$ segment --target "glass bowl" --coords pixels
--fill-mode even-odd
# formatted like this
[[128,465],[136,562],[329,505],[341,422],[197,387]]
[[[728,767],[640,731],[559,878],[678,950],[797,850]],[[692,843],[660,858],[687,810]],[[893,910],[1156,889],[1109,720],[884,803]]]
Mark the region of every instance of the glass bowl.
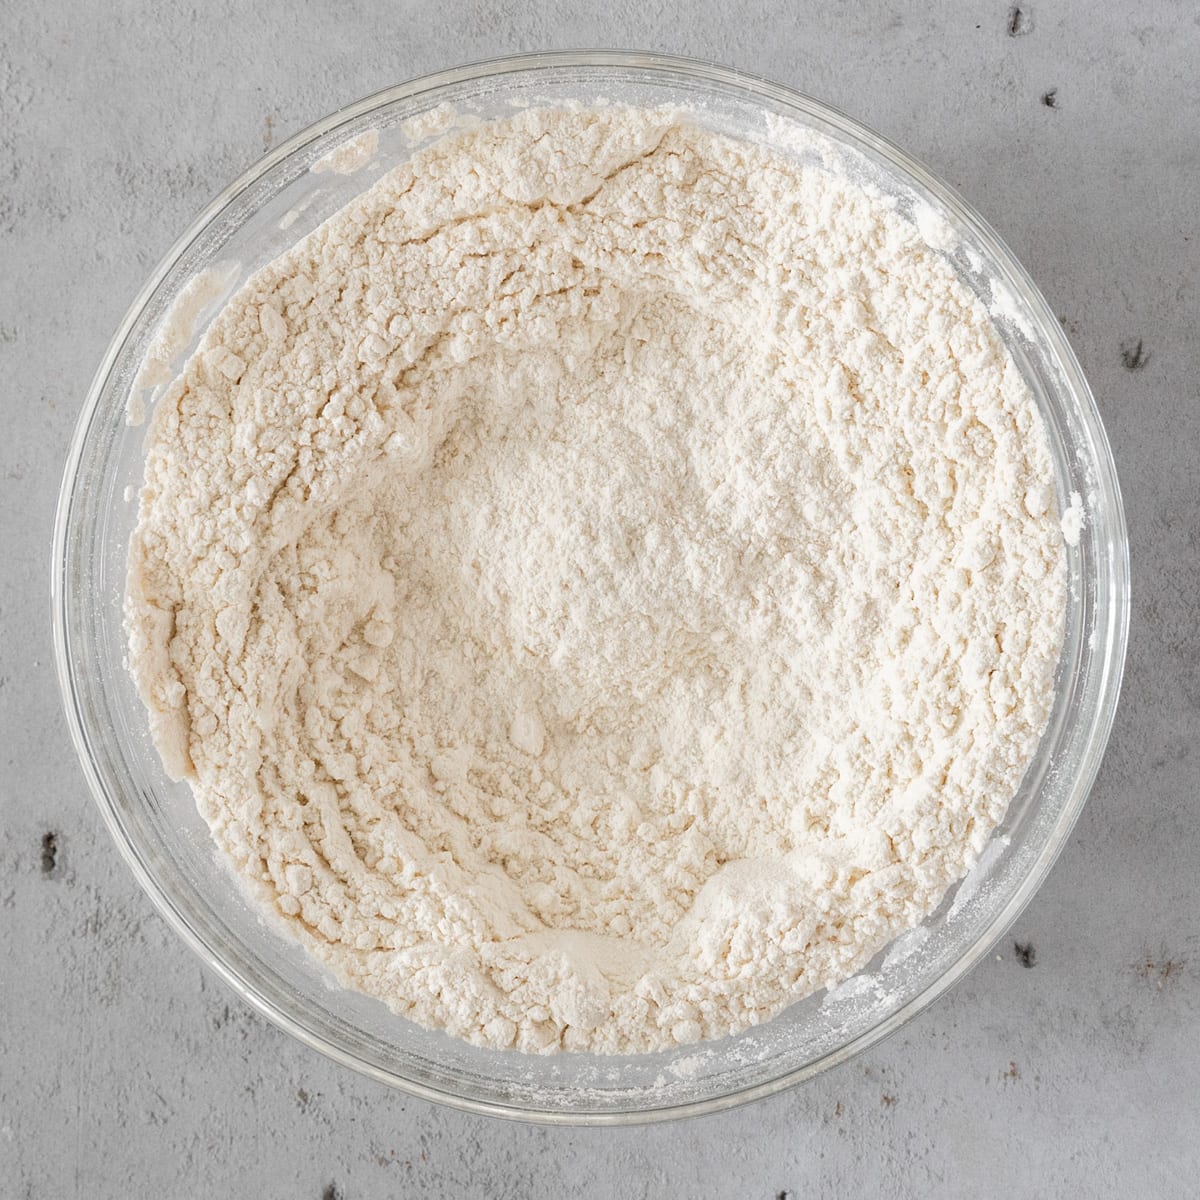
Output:
[[[990,227],[923,167],[873,132],[804,95],[725,68],[650,54],[599,52],[522,56],[451,70],[388,89],[329,116],[276,149],[215,199],[160,263],[124,318],[94,378],[70,450],[58,506],[52,561],[52,596],[57,667],[72,735],[89,783],[117,845],[155,905],[190,947],[245,1000],[281,1028],[336,1060],[411,1093],[481,1112],[548,1122],[610,1124],[713,1111],[789,1087],[877,1042],[932,1002],[983,957],[1031,898],[1066,841],[1095,777],[1114,716],[1126,643],[1129,604],[1126,530],[1114,464],[1088,385],[1054,314],[1029,277]],[[722,1041],[627,1058],[568,1053],[545,1057],[475,1047],[398,1018],[380,1002],[337,986],[317,963],[251,906],[216,850],[187,785],[169,782],[149,737],[147,718],[126,668],[122,610],[127,550],[143,468],[143,431],[125,420],[140,365],[158,325],[188,281],[210,266],[224,282],[177,361],[191,352],[206,321],[237,285],[418,147],[421,122],[405,124],[444,105],[489,119],[532,104],[597,102],[684,105],[702,125],[769,144],[799,158],[822,157],[885,193],[923,229],[933,219],[937,248],[990,307],[1046,421],[1062,507],[1074,491],[1083,496],[1087,518],[1078,545],[1069,549],[1069,601],[1053,714],[1025,781],[976,867],[917,930],[905,935],[848,983],[798,1002],[770,1022]],[[378,132],[378,148],[368,165],[354,174],[309,169],[331,150],[370,129]]]

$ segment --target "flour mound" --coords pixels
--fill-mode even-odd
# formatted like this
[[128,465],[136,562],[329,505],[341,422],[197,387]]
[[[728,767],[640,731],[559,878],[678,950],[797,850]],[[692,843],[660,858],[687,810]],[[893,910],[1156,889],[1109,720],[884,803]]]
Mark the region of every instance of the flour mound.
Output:
[[1033,401],[979,301],[884,200],[837,178],[659,111],[538,111],[444,136],[252,278],[221,314],[154,414],[126,599],[132,666],[167,770],[189,781],[216,840],[251,888],[339,978],[419,1022],[489,1046],[635,1053],[734,1033],[859,970],[886,942],[924,917],[973,862],[1018,787],[1048,718],[1065,602],[1064,552],[1046,438]]

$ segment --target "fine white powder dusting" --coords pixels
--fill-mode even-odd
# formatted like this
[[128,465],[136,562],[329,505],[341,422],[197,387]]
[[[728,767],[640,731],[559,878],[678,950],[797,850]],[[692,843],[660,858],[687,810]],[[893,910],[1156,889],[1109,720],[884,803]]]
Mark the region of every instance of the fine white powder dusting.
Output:
[[446,136],[401,166],[248,282],[219,316],[154,413],[126,598],[132,665],[167,771],[190,782],[215,839],[253,891],[338,978],[421,1023],[488,1046],[635,1053],[722,1036],[770,1018],[791,1001],[850,976],[896,935],[920,922],[977,857],[1017,788],[1048,718],[1065,602],[1065,554],[1044,427],[983,305],[887,202],[837,177],[656,110],[531,111]]
[[1086,521],[1082,499],[1079,493],[1074,491],[1070,493],[1068,507],[1063,511],[1061,519],[1061,528],[1065,542],[1072,547],[1078,546]]
[[925,202],[921,201],[914,205],[913,219],[922,237],[928,246],[932,249],[949,253],[955,249],[958,239],[956,232],[941,213]]
[[147,392],[169,383],[172,378],[171,364],[192,339],[198,329],[205,310],[214,303],[231,284],[239,266],[236,262],[224,262],[200,271],[183,287],[160,322],[142,358],[138,373],[130,388],[126,409],[126,422],[131,425],[141,425],[145,418],[145,397]]
[[400,131],[407,145],[413,147],[453,129],[469,128],[482,123],[480,118],[467,112],[460,111],[446,101],[401,123]]
[[331,172],[337,174],[348,175],[359,171],[371,161],[377,152],[379,141],[378,130],[368,129],[339,145],[314,162],[310,168],[313,173]]

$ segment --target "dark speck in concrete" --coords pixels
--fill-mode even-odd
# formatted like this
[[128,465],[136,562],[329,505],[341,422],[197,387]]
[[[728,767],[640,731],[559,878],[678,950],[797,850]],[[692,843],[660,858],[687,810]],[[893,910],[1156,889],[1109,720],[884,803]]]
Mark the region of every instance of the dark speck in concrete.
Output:
[[1143,339],[1139,338],[1135,342],[1131,339],[1123,343],[1121,347],[1121,358],[1123,366],[1130,370],[1139,370],[1147,364],[1149,356],[1144,350]]
[[1020,1071],[1015,1061],[1010,1061],[1008,1068],[1001,1076],[1002,1080],[1008,1082],[1015,1081],[1020,1079]]
[[1017,959],[1024,968],[1033,968],[1037,962],[1035,946],[1031,943],[1022,943],[1014,941],[1013,945]]
[[892,1107],[897,1103],[898,1097],[894,1095],[886,1092],[882,1094],[881,1102],[884,1107]]
[[1163,946],[1157,955],[1149,951],[1136,966],[1137,972],[1142,979],[1154,982],[1159,989],[1177,980],[1186,965],[1186,960],[1169,955]]
[[43,837],[41,843],[41,852],[40,867],[43,874],[50,875],[54,873],[57,867],[58,845],[57,835],[53,832],[46,832]]
[[790,1193],[786,1190],[780,1190],[776,1195],[776,1200],[788,1200]]
[[1051,88],[1043,94],[1041,100],[1043,105],[1050,108],[1057,108],[1057,88]]
[[233,1012],[228,1004],[224,1004],[219,1012],[213,1012],[210,1016],[211,1024],[214,1030],[220,1030],[232,1024],[235,1020],[237,1015]]
[[1022,36],[1031,32],[1033,27],[1032,15],[1028,10],[1019,6],[1015,6],[1010,9],[1008,23],[1008,33],[1010,37]]
[[343,1194],[336,1183],[331,1182],[324,1189],[321,1196],[321,1200],[344,1200]]

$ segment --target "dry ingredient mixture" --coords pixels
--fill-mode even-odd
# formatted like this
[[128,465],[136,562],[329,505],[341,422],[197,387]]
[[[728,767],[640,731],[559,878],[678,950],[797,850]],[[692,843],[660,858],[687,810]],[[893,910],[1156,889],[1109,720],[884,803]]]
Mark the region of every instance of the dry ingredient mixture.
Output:
[[413,1019],[477,1043],[526,1050],[647,1051],[736,1032],[859,970],[884,944],[927,914],[975,859],[1017,788],[1048,718],[1065,602],[1065,557],[1043,424],[983,305],[886,200],[832,173],[701,129],[676,113],[622,109],[535,111],[442,137],[253,277],[219,315],[154,412],[126,601],[133,670],[169,773],[189,780],[215,838],[249,886],[339,978]]

